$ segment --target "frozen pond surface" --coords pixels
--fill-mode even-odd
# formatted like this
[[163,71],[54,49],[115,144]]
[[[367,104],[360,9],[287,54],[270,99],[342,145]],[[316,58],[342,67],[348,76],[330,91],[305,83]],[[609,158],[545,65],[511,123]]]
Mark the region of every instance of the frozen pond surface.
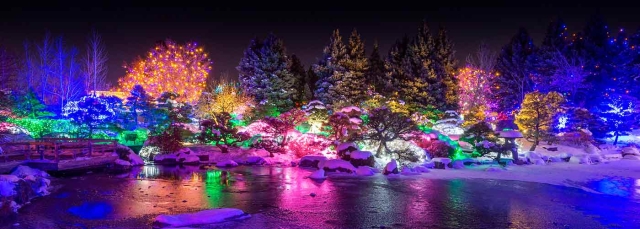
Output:
[[[17,218],[3,221],[1,227],[6,228],[151,228],[154,217],[160,214],[189,212],[220,207],[238,208],[252,215],[249,219],[205,226],[201,228],[377,228],[381,227],[394,228],[640,228],[640,204],[637,199],[589,193],[578,189],[536,183],[513,181],[470,179],[438,180],[417,176],[386,177],[378,174],[372,177],[332,176],[321,182],[305,178],[311,171],[298,168],[260,167],[239,167],[223,172],[219,170],[208,170],[197,167],[176,167],[146,166],[136,168],[130,173],[114,175],[100,173],[53,179],[52,184],[57,187],[51,195],[33,200],[31,204],[20,209]],[[590,185],[603,186],[599,183]]]

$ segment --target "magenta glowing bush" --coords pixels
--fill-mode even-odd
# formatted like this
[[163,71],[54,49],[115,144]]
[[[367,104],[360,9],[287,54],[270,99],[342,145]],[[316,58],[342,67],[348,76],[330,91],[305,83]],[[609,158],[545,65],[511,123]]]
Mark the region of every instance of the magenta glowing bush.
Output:
[[307,155],[322,154],[326,153],[326,151],[331,143],[331,141],[323,136],[309,133],[303,134],[297,131],[292,131],[289,133],[290,139],[285,149],[286,153],[293,155],[299,158]]

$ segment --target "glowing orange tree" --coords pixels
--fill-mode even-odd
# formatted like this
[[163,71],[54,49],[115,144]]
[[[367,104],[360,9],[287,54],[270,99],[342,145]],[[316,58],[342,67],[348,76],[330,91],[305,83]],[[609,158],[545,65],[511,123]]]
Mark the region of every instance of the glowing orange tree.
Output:
[[204,51],[202,47],[198,47],[196,43],[188,43],[184,45],[179,45],[170,40],[166,40],[148,52],[145,58],[140,58],[132,64],[125,66],[127,72],[124,78],[119,79],[119,91],[128,91],[136,85],[141,85],[151,97],[159,97],[164,92],[173,92],[179,94],[178,100],[181,102],[196,103],[199,97],[206,85],[206,80],[211,69],[211,62]]

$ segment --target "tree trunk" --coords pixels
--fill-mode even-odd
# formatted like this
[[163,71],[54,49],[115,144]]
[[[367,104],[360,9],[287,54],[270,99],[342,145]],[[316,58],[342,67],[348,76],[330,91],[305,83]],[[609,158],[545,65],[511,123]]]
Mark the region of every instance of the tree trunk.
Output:
[[618,131],[615,131],[614,135],[615,133],[615,139],[613,145],[616,145],[618,141],[619,135]]
[[287,137],[288,134],[284,134],[283,137],[283,139],[280,145],[280,146],[284,147],[286,145]]
[[539,141],[537,137],[536,137],[532,146],[531,145],[530,151],[535,151],[536,148],[539,143]]
[[378,148],[375,156],[378,158],[380,158],[382,155],[382,151],[383,147],[386,147],[382,144],[384,144],[383,141],[381,141],[379,146]]

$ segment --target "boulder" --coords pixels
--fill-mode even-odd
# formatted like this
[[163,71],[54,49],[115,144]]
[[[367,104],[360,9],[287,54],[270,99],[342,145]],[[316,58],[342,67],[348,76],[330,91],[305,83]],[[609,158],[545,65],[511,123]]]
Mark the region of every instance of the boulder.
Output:
[[326,172],[322,169],[319,169],[315,171],[309,176],[309,178],[319,180],[325,179],[326,178],[325,173]]
[[349,162],[341,159],[330,159],[332,160],[327,160],[319,162],[318,167],[320,167],[320,169],[323,169],[328,172],[339,172],[350,173],[354,173],[356,172],[356,168]]
[[447,169],[447,168],[451,162],[451,159],[449,158],[434,158],[430,161],[434,162],[434,168],[439,169]]
[[216,163],[216,167],[234,167],[238,166],[238,163],[234,162],[236,161],[230,160],[226,160],[221,162]]
[[640,161],[640,156],[634,155],[627,155],[623,157],[623,159],[630,160],[636,160]]
[[621,151],[623,157],[628,156],[626,155],[640,156],[640,152],[637,148],[633,147],[626,147],[622,149],[622,153]]
[[328,160],[327,159],[325,156],[321,155],[308,155],[303,157],[302,157],[299,164],[300,167],[305,167],[320,168],[319,165],[320,162]]
[[546,163],[544,159],[536,159],[530,162],[533,164],[536,165],[546,165]]
[[198,164],[200,163],[200,159],[198,156],[190,154],[179,154],[179,155],[176,161],[181,164],[186,164],[193,165]]
[[542,155],[534,151],[527,151],[529,152],[525,152],[522,158],[527,160],[525,161],[532,164],[535,164],[535,161],[542,159]]
[[250,156],[245,159],[244,164],[251,165],[263,165],[267,164],[267,161],[263,158],[259,156]]
[[360,176],[372,176],[376,173],[375,172],[372,167],[366,166],[359,166],[358,168],[357,166],[356,174]]
[[389,163],[388,162],[384,168],[383,173],[385,175],[393,174],[397,174],[399,173],[397,163],[395,159],[392,159]]
[[428,162],[424,162],[426,163],[422,164],[423,167],[431,169],[435,168],[435,163],[434,161],[430,161]]
[[583,164],[592,164],[591,158],[587,155],[583,154],[584,155],[575,155],[571,156],[570,160],[569,161],[570,163]]
[[375,161],[374,157],[372,153],[368,151],[361,151],[357,150],[350,153],[349,161],[355,166],[367,166],[372,167],[375,165]]

